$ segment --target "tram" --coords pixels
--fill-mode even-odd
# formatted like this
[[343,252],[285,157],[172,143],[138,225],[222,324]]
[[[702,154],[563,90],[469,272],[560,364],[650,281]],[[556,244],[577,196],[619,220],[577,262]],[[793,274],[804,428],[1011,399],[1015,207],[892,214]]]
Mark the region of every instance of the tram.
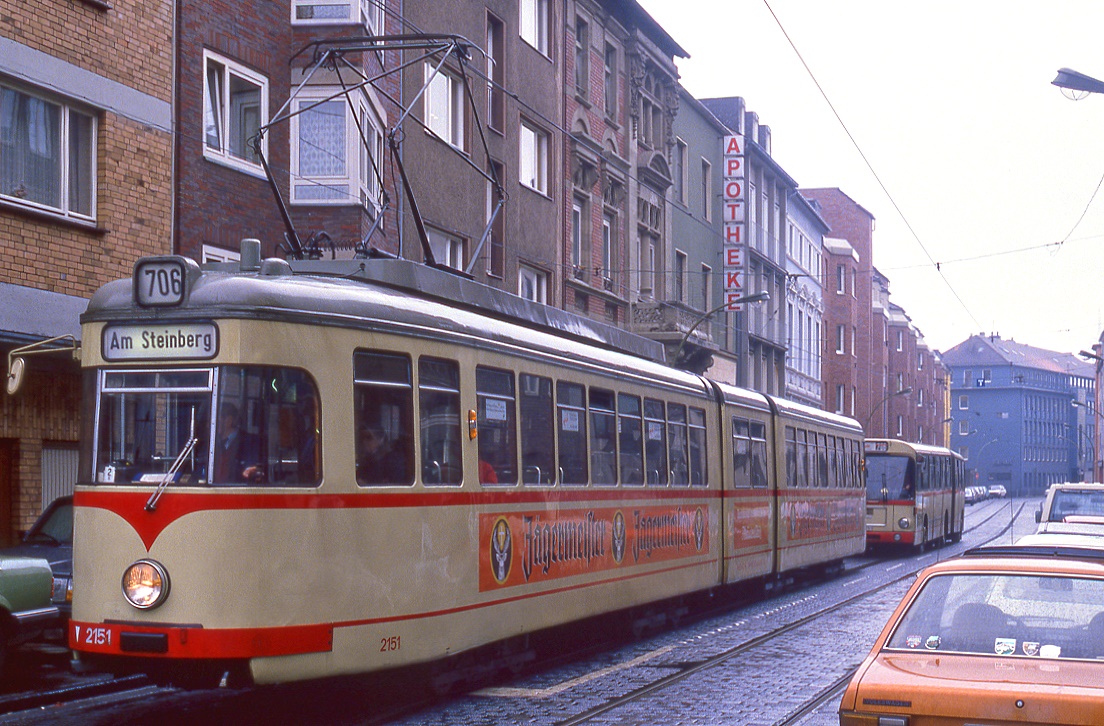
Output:
[[963,456],[945,448],[888,439],[867,439],[864,444],[867,509],[866,522],[867,540],[870,545],[889,545],[915,547],[921,549],[948,541],[958,542],[963,534],[965,506],[965,477]]
[[559,310],[537,305],[432,267],[397,259],[307,260],[262,259],[256,240],[246,240],[240,263],[199,264],[180,256],[142,258],[130,278],[110,283],[95,293],[82,320],[83,417],[81,475],[75,494],[74,608],[67,637],[82,661],[118,672],[210,674],[234,682],[275,683],[446,661],[448,657],[582,619],[833,565],[865,548],[861,426],[851,419],[719,383],[664,365],[659,344]]

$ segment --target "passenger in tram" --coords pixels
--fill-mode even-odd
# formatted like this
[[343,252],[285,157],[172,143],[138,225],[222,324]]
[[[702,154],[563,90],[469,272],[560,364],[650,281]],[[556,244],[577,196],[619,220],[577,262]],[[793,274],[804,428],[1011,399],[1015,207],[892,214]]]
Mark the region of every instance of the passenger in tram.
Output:
[[263,478],[263,469],[260,465],[259,444],[256,438],[241,430],[240,425],[240,411],[234,403],[224,403],[220,411],[218,432],[220,436],[216,452],[215,475],[214,484],[234,484],[258,481]]
[[297,416],[300,423],[301,429],[297,462],[297,473],[299,482],[313,482],[318,480],[318,419],[317,400],[313,394],[309,393],[298,399],[296,406]]
[[409,483],[407,471],[406,458],[401,446],[393,445],[380,430],[369,427],[361,428],[359,439],[358,481],[364,484]]
[[487,483],[496,484],[498,483],[498,479],[496,470],[491,464],[481,458],[479,461],[479,477],[480,483],[487,484]]

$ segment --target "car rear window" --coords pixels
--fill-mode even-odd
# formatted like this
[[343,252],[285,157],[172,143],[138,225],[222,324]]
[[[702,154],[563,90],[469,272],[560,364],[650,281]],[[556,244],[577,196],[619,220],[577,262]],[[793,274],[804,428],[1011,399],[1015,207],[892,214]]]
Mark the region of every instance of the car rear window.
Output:
[[886,649],[942,651],[1002,656],[1104,659],[1104,579],[1055,575],[1007,574],[968,574],[938,575],[928,580],[901,617],[886,645]]
[[1104,491],[1092,490],[1059,490],[1054,492],[1048,521],[1061,522],[1068,516],[1083,516],[1104,517]]

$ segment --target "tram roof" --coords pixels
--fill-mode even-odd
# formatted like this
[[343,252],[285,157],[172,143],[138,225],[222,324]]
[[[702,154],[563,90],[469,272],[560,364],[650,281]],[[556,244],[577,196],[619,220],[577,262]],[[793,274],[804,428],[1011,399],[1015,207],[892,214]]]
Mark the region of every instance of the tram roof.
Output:
[[[605,323],[523,299],[500,290],[408,260],[385,259],[289,261],[268,258],[255,270],[243,272],[238,263],[207,264],[189,286],[184,304],[176,308],[159,308],[155,315],[162,320],[195,315],[198,310],[211,317],[291,320],[349,327],[384,325],[395,328],[439,330],[580,358],[596,358],[623,368],[640,368],[649,375],[704,389],[700,376],[665,365],[662,344]],[[156,313],[136,305],[131,279],[110,282],[94,294],[81,322],[106,321],[152,317]],[[597,349],[630,356],[635,360],[611,358]]]

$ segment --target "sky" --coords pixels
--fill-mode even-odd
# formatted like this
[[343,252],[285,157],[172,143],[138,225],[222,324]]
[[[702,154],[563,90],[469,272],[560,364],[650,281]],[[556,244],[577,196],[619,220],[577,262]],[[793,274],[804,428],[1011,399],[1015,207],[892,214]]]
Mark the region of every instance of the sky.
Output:
[[890,300],[903,308],[931,347],[945,352],[975,333],[993,334],[1040,348],[1072,353],[1092,348],[1104,326],[1104,95],[1090,94],[1075,102],[1050,83],[1064,66],[1104,81],[1104,3],[1097,0],[924,0],[637,0],[691,57],[676,60],[683,85],[697,98],[740,96],[772,131],[772,156],[803,188],[838,187],[875,217],[873,264],[890,280]]

